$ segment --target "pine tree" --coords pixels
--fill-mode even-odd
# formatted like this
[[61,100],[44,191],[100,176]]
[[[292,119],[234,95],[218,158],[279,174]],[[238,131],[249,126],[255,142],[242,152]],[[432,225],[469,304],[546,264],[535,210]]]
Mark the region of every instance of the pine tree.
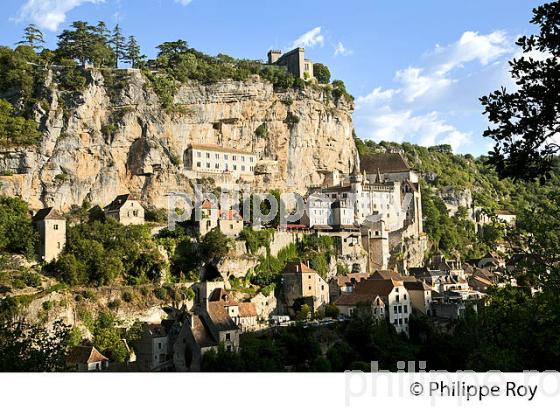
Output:
[[119,60],[124,60],[126,52],[125,47],[125,38],[122,33],[121,27],[117,24],[114,28],[109,42],[111,45],[115,54],[115,67],[118,67]]
[[77,21],[72,23],[71,28],[63,31],[59,36],[58,47],[57,53],[64,57],[78,60],[84,66],[88,62],[101,66],[114,63],[114,58],[113,51],[107,46],[105,37],[100,34],[100,26],[94,26],[82,21]]
[[31,47],[37,51],[43,49],[45,42],[43,33],[40,30],[35,24],[30,24],[25,28],[24,33],[23,39],[16,44],[21,45],[27,45]]
[[147,57],[141,54],[140,46],[134,36],[130,36],[126,45],[125,49],[124,62],[130,64],[132,68],[137,68],[142,61]]

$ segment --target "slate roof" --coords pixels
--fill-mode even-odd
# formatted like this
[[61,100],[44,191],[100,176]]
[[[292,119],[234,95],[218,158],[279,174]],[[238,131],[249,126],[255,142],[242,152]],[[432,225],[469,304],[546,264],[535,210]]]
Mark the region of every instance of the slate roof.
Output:
[[360,157],[360,168],[371,174],[379,172],[382,173],[392,173],[407,172],[411,169],[402,155],[398,153],[382,153],[378,154],[373,154]]
[[53,220],[65,220],[65,218],[59,213],[51,207],[41,209],[33,216],[32,220],[35,222],[48,219]]
[[67,363],[72,365],[79,364],[87,364],[105,361],[109,360],[103,355],[93,346],[76,346],[70,350],[67,360]]
[[118,210],[129,200],[138,200],[131,194],[121,194],[123,195],[118,195],[111,203],[104,208],[104,210],[109,211],[114,211]]
[[406,281],[405,280],[404,285],[407,290],[418,291],[431,291],[431,288],[427,286],[424,282],[416,281]]

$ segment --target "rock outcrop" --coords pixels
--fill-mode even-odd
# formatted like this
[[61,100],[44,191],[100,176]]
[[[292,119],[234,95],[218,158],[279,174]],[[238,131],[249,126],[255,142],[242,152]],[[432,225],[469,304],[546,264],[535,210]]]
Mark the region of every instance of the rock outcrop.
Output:
[[[45,86],[49,94],[47,108],[37,103],[36,115],[43,137],[39,146],[0,151],[1,190],[5,194],[16,195],[29,202],[33,209],[51,205],[64,211],[87,200],[93,204],[106,205],[118,194],[130,192],[140,197],[147,205],[166,207],[166,194],[173,192],[191,192],[193,181],[184,174],[183,154],[191,143],[218,144],[227,147],[256,152],[262,160],[252,187],[261,190],[277,189],[304,192],[307,186],[322,182],[325,171],[337,169],[345,173],[352,167],[356,150],[352,137],[351,103],[344,99],[334,103],[328,91],[320,86],[309,86],[302,90],[274,91],[272,84],[255,76],[244,82],[229,80],[210,85],[191,83],[182,85],[175,94],[172,109],[164,110],[148,79],[139,70],[121,70],[112,74],[119,76],[118,86],[106,79],[109,74],[89,69],[86,89],[78,93],[61,92],[49,74]],[[263,123],[266,133],[255,131]]]

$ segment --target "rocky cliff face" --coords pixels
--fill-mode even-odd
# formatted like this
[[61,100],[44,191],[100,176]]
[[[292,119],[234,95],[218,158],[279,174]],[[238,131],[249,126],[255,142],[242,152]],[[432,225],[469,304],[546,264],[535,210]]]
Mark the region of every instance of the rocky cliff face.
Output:
[[[245,82],[226,81],[211,85],[184,84],[174,96],[174,110],[163,110],[147,78],[135,70],[120,70],[118,84],[108,84],[107,74],[95,71],[87,71],[88,83],[84,91],[70,95],[60,90],[48,75],[45,87],[50,91],[48,107],[37,105],[36,116],[44,137],[38,147],[19,148],[0,152],[1,189],[4,194],[20,196],[35,208],[50,205],[65,211],[74,204],[79,205],[85,200],[102,205],[109,203],[117,194],[130,192],[139,196],[149,205],[165,207],[168,192],[191,192],[193,181],[185,175],[183,161],[184,152],[191,143],[219,144],[227,147],[257,152],[262,160],[257,165],[254,188],[264,190],[272,189],[305,191],[307,186],[321,182],[327,169],[348,172],[354,161],[356,149],[352,137],[351,104],[343,100],[335,103],[326,91],[318,87],[308,87],[304,90],[290,90],[282,93],[274,92],[272,85],[256,76]],[[262,124],[266,132],[255,132]]]

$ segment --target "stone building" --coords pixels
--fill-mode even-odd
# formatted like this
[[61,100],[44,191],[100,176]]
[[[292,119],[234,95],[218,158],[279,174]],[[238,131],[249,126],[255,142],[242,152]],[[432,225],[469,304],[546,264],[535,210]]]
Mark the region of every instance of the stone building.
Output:
[[66,241],[66,219],[51,207],[39,210],[33,217],[33,221],[38,228],[39,236],[39,246],[38,253],[41,261],[49,262],[57,258],[64,248]]
[[136,362],[139,370],[144,371],[162,371],[169,370],[172,366],[172,357],[171,350],[172,346],[169,339],[169,333],[173,324],[171,321],[165,321],[159,324],[149,323],[143,323],[140,339],[134,343],[134,347],[136,355]]
[[139,200],[130,194],[124,194],[118,196],[108,205],[104,208],[104,212],[107,217],[113,218],[124,225],[139,225],[145,223],[145,216],[144,218],[145,211]]
[[[384,316],[395,328],[399,332],[403,332],[408,334],[409,317],[411,312],[411,304],[409,295],[402,279],[397,275],[390,274],[391,278],[386,279],[384,272],[361,281],[355,285],[351,293],[340,296],[335,302],[338,307],[348,315],[360,304],[365,302],[370,304],[374,307],[384,307],[383,312]],[[372,314],[379,315],[380,311],[372,310]],[[377,297],[384,303],[377,305]]]
[[101,371],[107,369],[109,365],[109,359],[102,354],[93,346],[75,346],[70,351],[66,360],[68,370],[73,370],[78,372],[97,371]]
[[253,175],[258,157],[252,152],[240,150],[209,144],[191,144],[184,153],[184,165],[186,170],[199,174],[219,174],[230,175],[235,177]]
[[240,329],[234,322],[224,308],[215,302],[209,302],[207,310],[201,307],[197,307],[184,323],[173,346],[173,363],[177,371],[200,371],[202,356],[207,352],[211,350],[216,350],[220,344],[228,351],[238,351],[239,347],[239,339]]
[[326,281],[314,270],[307,265],[301,262],[292,262],[287,264],[282,274],[282,286],[283,300],[289,312],[293,313],[294,301],[299,300],[308,305],[313,312],[317,312],[322,306],[329,303],[329,287]]
[[283,54],[281,50],[270,50],[268,53],[268,64],[284,67],[293,75],[302,79],[310,79],[314,78],[313,67],[313,62],[310,60],[305,58],[305,50],[301,46]]

